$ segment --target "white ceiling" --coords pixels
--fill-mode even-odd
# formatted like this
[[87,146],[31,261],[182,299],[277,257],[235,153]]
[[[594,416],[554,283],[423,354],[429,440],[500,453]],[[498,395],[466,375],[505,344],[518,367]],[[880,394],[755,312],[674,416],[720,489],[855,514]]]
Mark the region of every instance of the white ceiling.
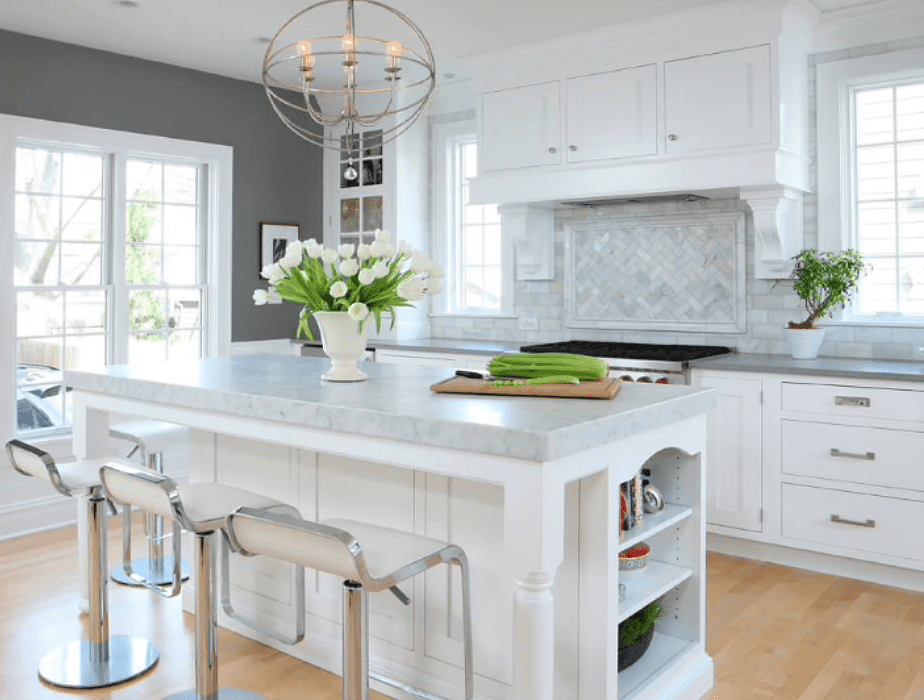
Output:
[[[258,81],[265,47],[257,38],[271,37],[286,20],[309,4],[312,0],[137,0],[139,6],[125,9],[117,0],[3,0],[0,4],[0,28],[177,65],[241,79]],[[457,73],[456,58],[468,55],[661,14],[722,0],[386,0],[387,4],[404,12],[419,26],[432,45],[440,74]],[[812,0],[823,12],[875,3],[883,0]],[[363,7],[357,6],[358,22]]]

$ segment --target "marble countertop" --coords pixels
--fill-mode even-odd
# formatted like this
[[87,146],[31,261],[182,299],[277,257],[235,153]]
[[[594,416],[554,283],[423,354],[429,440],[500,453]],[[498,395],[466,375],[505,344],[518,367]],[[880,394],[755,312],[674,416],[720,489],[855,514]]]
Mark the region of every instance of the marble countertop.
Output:
[[924,362],[875,360],[848,358],[822,357],[812,360],[796,360],[787,355],[734,353],[726,355],[695,361],[690,364],[693,369],[822,376],[884,380],[924,382]]
[[[371,338],[368,343],[368,347],[374,349],[388,349],[438,353],[442,352],[457,353],[483,354],[491,356],[508,353],[518,353],[523,345],[531,344],[526,342],[481,340],[473,340],[438,338],[427,338],[396,340],[381,339]],[[304,338],[290,340],[295,344],[303,345],[322,346],[319,340],[311,341]]]
[[613,400],[593,400],[445,395],[431,392],[429,386],[452,375],[445,369],[362,363],[370,380],[356,383],[329,383],[319,377],[330,365],[326,359],[267,354],[205,359],[152,366],[125,365],[65,371],[65,382],[75,389],[252,418],[535,461],[555,460],[707,412],[716,404],[713,390],[676,385],[660,386],[625,384]]

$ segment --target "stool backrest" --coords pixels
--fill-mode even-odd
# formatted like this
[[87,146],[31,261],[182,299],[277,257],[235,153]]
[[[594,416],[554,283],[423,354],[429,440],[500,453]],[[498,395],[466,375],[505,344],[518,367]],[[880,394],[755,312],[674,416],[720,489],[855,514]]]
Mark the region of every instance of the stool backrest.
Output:
[[36,477],[50,484],[65,495],[72,496],[72,492],[63,482],[53,458],[46,452],[32,445],[13,438],[6,443],[6,449],[10,462],[14,469],[25,475]]
[[268,556],[304,567],[318,570],[366,585],[370,580],[361,548],[351,534],[343,530],[318,523],[275,513],[241,508],[228,516],[225,530],[232,547],[238,551],[247,554]]
[[108,496],[114,503],[134,505],[148,512],[171,520],[177,517],[177,505],[182,512],[175,482],[170,477],[150,471],[116,463],[106,463],[100,471],[101,481]]

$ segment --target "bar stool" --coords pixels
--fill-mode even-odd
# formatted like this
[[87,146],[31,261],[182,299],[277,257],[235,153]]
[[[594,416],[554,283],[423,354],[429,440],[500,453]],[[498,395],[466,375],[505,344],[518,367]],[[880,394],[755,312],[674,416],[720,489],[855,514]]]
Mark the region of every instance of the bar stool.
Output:
[[[101,480],[109,498],[122,505],[132,505],[173,521],[175,542],[179,542],[179,533],[176,528],[182,528],[195,536],[195,599],[196,671],[195,688],[171,695],[164,700],[266,700],[262,696],[245,690],[218,687],[217,611],[215,589],[215,540],[229,514],[242,505],[256,512],[277,511],[299,518],[298,510],[288,504],[244,490],[220,484],[210,483],[179,485],[167,476],[128,465],[121,461],[107,461],[100,471]],[[277,639],[295,644],[304,638],[305,610],[304,570],[296,567],[296,635],[292,641],[274,634]],[[179,587],[178,558],[174,558],[171,589],[164,593],[173,594]],[[239,615],[234,618],[263,632],[259,625]]]
[[[123,513],[123,531],[122,542],[123,564],[111,571],[111,579],[120,585],[153,587],[172,583],[173,555],[165,556],[165,543],[164,518],[148,513],[145,519],[145,528],[148,541],[148,557],[137,561],[131,561],[131,508],[124,508]],[[127,441],[134,444],[128,458],[138,452],[144,465],[154,473],[164,474],[163,453],[188,433],[188,427],[154,420],[132,420],[119,423],[111,427],[109,433],[111,437]],[[190,575],[189,562],[181,558],[180,579],[187,580]],[[179,556],[180,550],[174,546],[174,555]]]
[[99,470],[105,460],[86,460],[57,464],[49,454],[27,443],[14,439],[6,443],[7,454],[14,469],[22,474],[39,478],[49,483],[62,494],[69,497],[89,495],[88,520],[89,550],[89,638],[71,641],[44,656],[39,665],[39,677],[50,684],[64,688],[83,689],[107,687],[133,679],[151,669],[159,661],[159,651],[150,641],[140,637],[109,634],[107,579],[105,499],[102,493]]
[[228,516],[225,531],[232,549],[244,554],[268,556],[343,577],[343,700],[369,700],[369,677],[416,696],[433,700],[436,696],[368,670],[368,620],[367,591],[377,592],[389,590],[407,605],[411,601],[396,587],[399,583],[442,563],[456,563],[461,569],[464,652],[464,676],[465,700],[473,700],[473,663],[470,574],[466,554],[458,546],[406,532],[350,520],[332,520],[316,523],[275,513],[243,507]]

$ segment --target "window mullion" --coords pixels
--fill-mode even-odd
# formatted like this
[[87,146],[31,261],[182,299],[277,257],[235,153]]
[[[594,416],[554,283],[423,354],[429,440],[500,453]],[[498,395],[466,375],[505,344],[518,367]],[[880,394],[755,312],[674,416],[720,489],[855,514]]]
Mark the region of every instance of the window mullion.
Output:
[[126,253],[127,205],[126,163],[128,159],[123,151],[113,155],[112,202],[110,208],[112,224],[110,228],[110,237],[112,252],[112,260],[110,270],[110,282],[112,291],[110,341],[112,352],[112,363],[123,364],[128,360],[129,312],[125,267]]

